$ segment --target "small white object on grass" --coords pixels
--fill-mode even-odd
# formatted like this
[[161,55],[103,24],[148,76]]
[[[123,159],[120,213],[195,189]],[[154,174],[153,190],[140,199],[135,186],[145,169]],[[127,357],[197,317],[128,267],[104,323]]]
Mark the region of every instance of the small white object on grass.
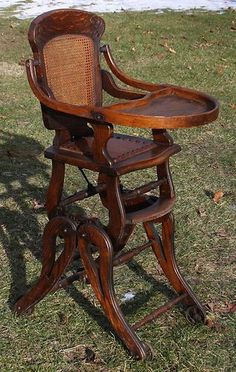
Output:
[[128,293],[125,293],[121,299],[122,302],[126,302],[131,300],[135,297],[135,293],[131,292],[126,292]]

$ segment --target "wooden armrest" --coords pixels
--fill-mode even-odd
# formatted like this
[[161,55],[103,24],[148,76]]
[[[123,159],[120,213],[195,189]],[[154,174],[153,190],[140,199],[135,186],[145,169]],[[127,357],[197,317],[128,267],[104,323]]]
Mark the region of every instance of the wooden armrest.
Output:
[[[131,92],[124,90],[120,88],[121,92],[114,85],[110,84],[110,88],[116,94],[120,93],[133,98],[131,101],[101,107],[90,105],[82,106],[74,105],[57,101],[53,96],[49,97],[42,89],[38,83],[33,60],[28,60],[26,63],[27,76],[32,90],[41,103],[54,110],[84,118],[94,125],[108,125],[112,124],[135,127],[139,127],[157,129],[169,129],[189,127],[206,124],[216,119],[219,111],[219,104],[214,98],[204,93],[185,88],[172,86],[155,85],[130,79],[121,72],[122,81],[129,82],[134,86],[148,90],[147,94],[140,97],[139,93]],[[134,98],[134,94],[138,94],[138,98]],[[170,110],[171,106],[174,111]]]
[[166,87],[170,85],[166,84],[155,84],[147,82],[132,78],[127,75],[118,67],[113,58],[111,52],[109,45],[103,45],[100,49],[100,50],[104,55],[106,61],[109,67],[116,77],[121,81],[130,86],[143,90],[150,92],[165,88]]

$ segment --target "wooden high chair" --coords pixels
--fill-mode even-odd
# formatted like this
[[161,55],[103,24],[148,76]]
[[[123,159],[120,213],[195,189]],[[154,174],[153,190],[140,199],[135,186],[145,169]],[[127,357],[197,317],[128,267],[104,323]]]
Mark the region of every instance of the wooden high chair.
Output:
[[[124,74],[117,66],[107,45],[100,46],[100,40],[105,28],[103,19],[94,14],[78,10],[65,9],[48,12],[36,18],[31,24],[29,31],[29,40],[34,56],[26,62],[27,75],[32,91],[41,103],[43,121],[46,128],[55,131],[55,136],[52,146],[46,149],[45,156],[52,160],[52,174],[47,195],[46,205],[49,221],[44,230],[42,249],[42,271],[38,283],[27,293],[16,302],[15,309],[18,314],[30,312],[39,301],[48,293],[69,284],[74,280],[85,276],[90,283],[112,326],[131,354],[142,360],[151,355],[151,348],[138,337],[136,330],[166,311],[176,304],[181,302],[188,310],[188,316],[194,321],[205,321],[205,310],[180,273],[175,259],[173,242],[174,224],[172,211],[175,201],[175,194],[169,167],[169,157],[180,151],[180,146],[175,144],[166,130],[174,128],[185,128],[209,123],[218,117],[218,103],[214,98],[194,90],[168,85],[153,84],[133,79]],[[164,273],[177,295],[175,299],[162,306],[133,325],[129,325],[120,308],[113,287],[113,267],[127,262],[149,246],[152,250]],[[109,223],[105,226],[97,219],[70,214],[67,206],[99,193],[103,207],[109,211]],[[88,180],[88,187],[65,198],[62,197],[66,164],[71,165],[80,170],[86,178],[85,169],[98,173],[97,184],[93,186]],[[145,184],[140,180],[140,186],[134,189],[126,189],[121,185],[120,177],[131,172],[152,167],[156,168],[157,178]],[[122,252],[137,223],[142,223],[147,235],[147,242],[127,252]],[[151,128],[153,140],[134,136],[114,133],[113,128],[115,124],[133,127]],[[71,277],[65,279],[61,278],[77,249],[84,268]],[[112,96],[121,99],[119,103],[102,106],[102,94],[103,90]],[[56,238],[59,236],[64,239],[64,248],[58,259],[56,255]],[[111,72],[100,68],[100,55],[103,55]],[[119,87],[114,80],[113,75],[121,81],[136,90]],[[161,224],[161,237],[157,232],[155,224]],[[150,191],[159,189],[159,196],[152,196]]]

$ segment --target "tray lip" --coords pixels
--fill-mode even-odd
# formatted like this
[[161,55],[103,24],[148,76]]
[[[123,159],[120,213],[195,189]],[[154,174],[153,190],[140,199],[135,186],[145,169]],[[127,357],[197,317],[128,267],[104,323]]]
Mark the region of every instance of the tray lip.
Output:
[[[119,110],[119,107],[124,106],[133,108],[143,106],[145,105],[145,102],[149,102],[151,97],[155,98],[175,95],[175,94],[185,98],[184,93],[186,92],[187,94],[194,95],[199,97],[199,99],[196,98],[195,101],[204,102],[209,102],[213,104],[214,108],[206,112],[209,112],[215,109],[215,106],[219,105],[218,101],[213,97],[207,94],[193,89],[185,88],[174,86],[167,86],[155,91],[149,92],[143,97],[136,99],[128,101],[124,101],[104,106],[104,108],[109,109],[123,113],[127,113],[131,115],[133,114],[126,111]],[[151,115],[150,116],[159,117],[168,118],[165,116],[159,116]],[[138,114],[138,116],[148,116],[150,115],[146,115]],[[194,96],[192,99],[190,96],[189,100],[194,100]],[[175,117],[184,116],[182,115],[178,115]],[[191,115],[183,115],[186,116],[193,116]]]
[[[200,91],[188,88],[173,85],[169,85],[154,92],[149,93],[143,97],[132,101],[126,101],[105,106],[103,106],[102,110],[106,117],[113,124],[152,128],[166,128],[171,129],[180,128],[203,125],[213,121],[218,117],[219,109],[219,102],[213,97]],[[141,103],[137,107],[142,106],[142,103],[148,100],[152,97],[165,96],[169,91],[179,93],[180,96],[184,96],[184,93],[191,96],[196,96],[196,101],[208,102],[212,104],[213,108],[211,110],[204,112],[195,114],[174,116],[153,116],[131,113],[117,109],[121,106],[135,107],[135,103]]]

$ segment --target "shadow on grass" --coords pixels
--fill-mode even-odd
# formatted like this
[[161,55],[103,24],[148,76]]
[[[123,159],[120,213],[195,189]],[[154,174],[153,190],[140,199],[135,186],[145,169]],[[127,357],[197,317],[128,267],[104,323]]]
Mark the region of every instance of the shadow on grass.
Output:
[[[148,282],[152,287],[147,291],[140,292],[136,294],[135,298],[129,303],[124,303],[120,305],[121,309],[125,316],[134,315],[138,311],[140,307],[144,306],[149,300],[156,292],[162,293],[164,295],[170,300],[174,298],[175,296],[174,292],[164,283],[159,282],[149,274],[146,271],[143,267],[133,260],[128,263],[129,270],[130,268],[138,277],[142,277],[144,281]],[[114,332],[108,320],[101,309],[92,304],[73,284],[66,289],[66,291],[73,299],[92,319],[96,321],[99,326],[106,332]],[[115,338],[120,341],[120,339],[114,334]],[[149,312],[152,310],[148,308]],[[94,294],[91,296],[95,296]]]
[[[166,296],[170,301],[176,296],[174,292],[170,289],[170,287],[164,283],[158,281],[143,268],[140,264],[133,260],[128,263],[129,269],[133,271],[137,276],[142,278],[145,281],[149,283],[152,287],[148,291],[136,293],[135,297],[130,304],[122,304],[121,307],[125,315],[133,314],[142,306],[146,304],[153,295],[158,292]],[[149,308],[149,313],[151,310]]]
[[2,191],[1,195],[0,218],[1,222],[0,227],[0,240],[8,258],[11,275],[11,283],[8,301],[10,308],[18,297],[24,293],[28,287],[27,284],[27,275],[25,254],[28,249],[36,259],[40,259],[40,240],[42,229],[38,220],[38,214],[42,211],[35,209],[34,203],[39,200],[39,204],[44,198],[45,190],[44,185],[48,183],[48,178],[47,167],[37,158],[43,151],[43,147],[38,141],[20,134],[13,134],[9,132],[0,130],[1,142],[0,158],[1,168],[1,187]]
[[[27,285],[27,272],[26,259],[27,251],[31,253],[34,258],[40,261],[41,257],[40,251],[42,231],[46,222],[41,225],[39,219],[42,209],[38,210],[34,208],[34,202],[39,200],[41,204],[49,181],[48,168],[43,162],[39,160],[39,156],[43,151],[43,147],[38,141],[22,135],[16,134],[0,130],[2,144],[0,152],[1,153],[2,187],[0,214],[1,223],[0,228],[0,238],[7,257],[9,262],[11,277],[11,282],[8,302],[11,309],[17,299],[27,291],[33,284]],[[121,308],[125,315],[134,314],[139,307],[145,305],[154,293],[158,291],[170,298],[173,298],[173,292],[169,289],[167,285],[158,282],[141,267],[136,261],[131,261],[128,266],[135,274],[151,284],[151,289],[137,294],[135,299],[129,304],[122,304]],[[66,291],[105,331],[111,332],[112,328],[101,310],[95,306],[88,300],[72,285]]]

